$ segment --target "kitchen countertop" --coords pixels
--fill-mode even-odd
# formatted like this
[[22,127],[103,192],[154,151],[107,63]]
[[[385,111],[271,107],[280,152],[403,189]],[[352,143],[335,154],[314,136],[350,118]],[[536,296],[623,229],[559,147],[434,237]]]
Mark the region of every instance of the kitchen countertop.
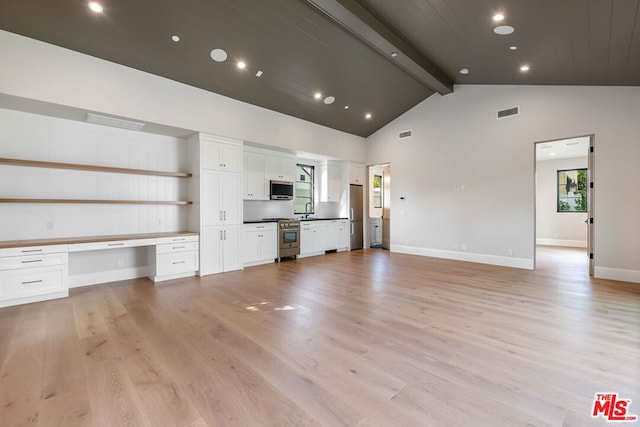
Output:
[[[291,218],[294,219],[298,219],[302,222],[316,221],[339,220],[348,220],[348,217],[315,217],[313,218]],[[252,224],[267,223],[278,222],[271,219],[259,219],[255,220],[244,220],[243,223],[246,224]]]
[[76,237],[66,237],[42,239],[4,241],[0,241],[0,249],[34,246],[42,246],[66,244],[89,243],[123,240],[130,240],[188,236],[197,236],[198,232],[183,231],[178,232],[151,233],[143,234],[111,235]]
[[323,218],[318,217],[316,218],[312,218],[300,219],[301,222],[312,221],[335,220],[348,220],[348,218],[346,217],[321,217]]

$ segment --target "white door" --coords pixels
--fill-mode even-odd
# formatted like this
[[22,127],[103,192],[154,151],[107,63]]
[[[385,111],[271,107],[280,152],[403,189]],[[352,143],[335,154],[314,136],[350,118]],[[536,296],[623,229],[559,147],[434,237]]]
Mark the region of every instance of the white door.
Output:
[[261,239],[260,243],[261,259],[266,260],[273,260],[277,258],[278,254],[278,230],[266,230],[261,233],[263,237]]
[[595,161],[595,152],[594,148],[595,136],[591,135],[589,139],[588,166],[588,197],[587,201],[588,205],[587,232],[587,240],[589,263],[589,275],[594,276],[595,260],[595,247],[594,212],[594,191],[595,183],[594,185],[595,177],[594,171]]
[[331,221],[329,224],[328,231],[326,239],[326,249],[329,250],[337,249],[339,246],[339,221]]
[[235,226],[225,226],[223,229],[223,250],[222,248],[223,261],[222,270],[226,272],[229,271],[238,270],[242,268],[241,253],[241,228],[240,224]]
[[260,258],[260,248],[261,237],[260,239],[261,232],[257,231],[242,231],[243,238],[242,251],[243,253],[242,260],[244,264],[258,261]]
[[203,226],[222,225],[223,215],[222,208],[220,202],[221,176],[221,172],[209,170],[203,170],[201,175],[202,189],[202,197],[201,201],[202,215],[202,222]]
[[201,146],[202,162],[202,166],[204,169],[219,170],[223,170],[223,166],[222,160],[220,156],[220,144],[218,143],[202,140]]
[[205,275],[214,274],[222,272],[222,228],[217,226],[207,226],[202,228],[200,236],[200,276]]
[[242,172],[242,147],[234,145],[226,144],[220,144],[220,154],[221,162],[223,170],[230,172]]
[[382,196],[383,200],[382,227],[382,247],[386,249],[390,249],[390,235],[391,213],[390,170],[390,165],[386,165],[383,170],[382,180],[383,192]]
[[250,152],[244,152],[244,199],[251,200],[262,200],[267,198],[265,194],[265,174],[264,170],[265,166],[265,156],[261,154]]
[[221,203],[220,209],[221,209],[223,213],[222,217],[225,224],[238,224],[242,223],[241,212],[241,204],[242,204],[240,187],[241,185],[241,173],[225,173],[220,174],[222,175],[220,191]]
[[307,228],[303,227],[302,226],[300,234],[300,251],[302,255],[306,254],[314,252],[314,229],[311,227]]

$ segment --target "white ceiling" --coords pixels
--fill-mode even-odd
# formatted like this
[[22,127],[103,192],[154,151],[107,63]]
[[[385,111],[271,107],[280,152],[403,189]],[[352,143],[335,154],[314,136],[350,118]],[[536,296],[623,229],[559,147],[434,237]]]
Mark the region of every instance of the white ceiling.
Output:
[[590,136],[581,137],[545,142],[536,144],[536,161],[545,161],[566,158],[586,157],[588,154],[589,140]]

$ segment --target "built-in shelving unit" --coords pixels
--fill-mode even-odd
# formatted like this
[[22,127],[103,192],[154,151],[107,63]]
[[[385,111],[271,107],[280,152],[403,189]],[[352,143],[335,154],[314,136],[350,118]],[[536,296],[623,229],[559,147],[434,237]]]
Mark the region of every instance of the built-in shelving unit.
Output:
[[[0,158],[0,164],[16,166],[61,169],[79,170],[88,171],[141,175],[182,178],[188,178],[192,177],[192,173],[136,169],[89,165],[80,164],[49,162],[18,159]],[[42,204],[130,204],[145,205],[191,205],[192,201],[166,201],[144,200],[107,200],[85,199],[68,199],[46,198],[0,198],[0,203],[19,203]]]
[[50,199],[28,198],[0,198],[0,203],[21,203],[44,204],[127,204],[150,205],[191,205],[192,201],[163,201],[141,200],[106,200],[84,199]]
[[159,176],[183,178],[188,178],[192,177],[192,173],[178,172],[173,172],[150,170],[124,168],[101,166],[65,163],[48,162],[28,160],[0,158],[0,164],[19,166],[76,170],[93,171],[112,173],[132,174],[141,175]]

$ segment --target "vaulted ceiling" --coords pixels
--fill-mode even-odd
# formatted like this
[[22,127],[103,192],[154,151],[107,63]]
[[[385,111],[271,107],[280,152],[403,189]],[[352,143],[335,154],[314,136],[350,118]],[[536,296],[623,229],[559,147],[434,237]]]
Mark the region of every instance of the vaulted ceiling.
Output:
[[[0,1],[0,28],[177,81],[357,135],[367,136],[434,93],[448,94],[456,84],[609,85],[640,85],[640,0],[202,0],[160,1],[148,0],[101,0],[104,12],[93,13],[85,0]],[[209,54],[215,48],[226,50],[228,57],[225,62],[214,62]],[[494,33],[495,26],[511,26],[516,30],[507,36]],[[501,22],[494,22],[492,17],[499,12],[505,16]],[[248,65],[242,70],[236,66],[239,60]],[[336,100],[329,105],[323,101],[330,96]],[[519,71],[522,65],[529,65],[529,71]],[[462,68],[469,69],[468,74],[460,74]]]

